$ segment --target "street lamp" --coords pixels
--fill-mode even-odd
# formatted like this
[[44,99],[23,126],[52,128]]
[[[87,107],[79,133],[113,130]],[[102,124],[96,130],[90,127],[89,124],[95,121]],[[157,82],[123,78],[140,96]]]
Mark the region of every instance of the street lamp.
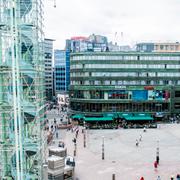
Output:
[[115,180],[115,174],[112,174],[112,180]]
[[157,144],[156,155],[156,161],[158,165],[159,163],[159,140],[157,140]]
[[74,144],[74,156],[76,156],[77,146],[76,141]]
[[85,123],[87,122],[84,121],[83,133],[84,141],[84,149],[86,146],[86,128]]
[[103,161],[105,157],[104,156],[104,136],[102,136],[102,159]]

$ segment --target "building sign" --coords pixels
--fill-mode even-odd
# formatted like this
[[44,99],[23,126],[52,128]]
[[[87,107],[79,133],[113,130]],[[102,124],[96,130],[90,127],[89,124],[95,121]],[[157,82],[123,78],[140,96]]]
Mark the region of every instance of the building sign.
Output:
[[108,94],[108,99],[128,99],[128,91],[122,90],[115,90],[113,91],[109,91]]
[[115,89],[126,89],[126,86],[115,86]]
[[144,86],[144,90],[154,90],[154,87],[152,86]]
[[149,90],[148,93],[148,100],[168,100],[170,97],[170,92],[166,90]]

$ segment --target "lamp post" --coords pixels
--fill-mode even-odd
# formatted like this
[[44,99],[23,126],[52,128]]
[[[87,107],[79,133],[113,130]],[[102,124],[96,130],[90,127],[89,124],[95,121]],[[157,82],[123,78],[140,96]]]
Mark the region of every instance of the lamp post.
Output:
[[77,147],[76,143],[74,143],[74,156],[76,156],[76,153]]
[[104,136],[102,136],[102,159],[103,161],[105,157],[104,154]]
[[115,180],[115,174],[112,174],[112,180]]
[[86,128],[85,123],[87,122],[84,121],[83,133],[84,141],[84,149],[86,146]]
[[159,163],[159,140],[157,140],[157,144],[156,155],[156,161],[158,165]]

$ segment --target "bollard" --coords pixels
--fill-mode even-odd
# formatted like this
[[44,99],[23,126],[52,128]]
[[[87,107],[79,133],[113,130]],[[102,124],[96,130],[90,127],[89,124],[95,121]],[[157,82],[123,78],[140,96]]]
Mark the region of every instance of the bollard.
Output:
[[86,137],[85,130],[83,135],[84,137],[84,149],[86,146]]
[[115,174],[112,174],[112,180],[115,180]]
[[159,166],[159,141],[158,139],[157,143],[156,156],[156,161]]
[[74,156],[76,156],[76,150],[74,150]]
[[103,161],[105,157],[103,156],[105,156],[104,153],[104,137],[102,137],[102,159]]
[[76,143],[74,143],[74,156],[76,156],[76,149],[77,151]]

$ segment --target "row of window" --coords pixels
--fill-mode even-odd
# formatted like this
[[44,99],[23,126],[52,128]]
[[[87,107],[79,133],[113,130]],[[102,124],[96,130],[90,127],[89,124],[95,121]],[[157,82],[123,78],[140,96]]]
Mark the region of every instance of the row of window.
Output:
[[46,62],[45,67],[52,67],[52,64],[47,64]]
[[60,82],[62,83],[56,82],[56,87],[61,86],[65,86],[65,82]]
[[108,91],[100,90],[95,90],[85,91],[79,90],[75,90],[71,92],[70,93],[70,98],[90,99],[102,99],[106,100],[111,99],[123,99],[125,100],[144,101],[150,100],[163,101],[161,100],[166,101],[170,99],[170,92],[167,90],[106,90]]
[[56,76],[65,76],[65,73],[57,73],[56,71]]
[[180,80],[173,80],[175,81],[169,80],[158,80],[160,81],[156,80],[157,81],[149,80],[145,80],[147,81],[143,80],[142,81],[138,80],[130,81],[125,80],[119,81],[111,80],[113,81],[108,80],[102,81],[94,80],[96,81],[91,81],[85,80],[87,81],[71,81],[71,85],[180,85]]
[[149,72],[150,73],[144,72],[73,72],[72,74],[71,72],[71,77],[180,77],[180,73],[178,72]]
[[57,68],[56,66],[55,71],[65,71],[65,68],[63,67]]
[[[170,111],[170,105],[167,103],[161,103],[161,105],[160,107],[158,102],[158,104],[154,103],[108,103],[104,104],[100,103],[83,103],[71,102],[71,104],[70,105],[72,110],[84,112],[162,112],[166,111],[166,112]],[[176,104],[179,105],[180,108],[180,104]]]
[[56,91],[65,91],[65,87],[58,87],[57,86]]
[[82,56],[74,56],[73,55],[72,60],[180,60],[180,56],[148,56],[132,55],[130,56],[126,55],[112,56],[114,55],[110,56],[106,56],[98,55],[100,56],[91,55],[93,56],[84,55]]
[[112,68],[113,69],[120,68],[127,69],[131,68],[132,69],[146,69],[144,68],[151,69],[179,69],[180,67],[180,65],[178,64],[172,65],[174,64],[73,64],[75,65],[71,65],[71,69],[80,69],[85,68],[89,69],[88,68],[92,69],[96,68],[101,69],[103,68],[108,69]]

